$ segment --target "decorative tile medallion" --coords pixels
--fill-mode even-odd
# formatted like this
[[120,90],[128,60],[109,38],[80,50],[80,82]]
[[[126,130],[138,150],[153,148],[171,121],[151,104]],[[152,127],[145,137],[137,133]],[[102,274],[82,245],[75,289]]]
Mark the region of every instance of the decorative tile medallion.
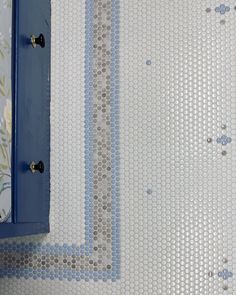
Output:
[[119,136],[118,131],[119,127],[118,82],[118,50],[119,42],[118,25],[119,1],[107,0],[87,0],[86,5],[86,29],[85,86],[85,172],[86,179],[85,208],[85,245],[64,245],[8,242],[0,244],[0,276],[49,279],[88,280],[115,280],[119,278],[120,260],[119,227],[120,220],[119,207]]
[[228,270],[229,269],[224,269],[223,271],[218,273],[218,276],[222,278],[224,279],[222,280],[227,280],[232,277],[233,277],[233,273]]
[[216,12],[221,14],[222,15],[226,14],[225,13],[230,11],[230,7],[225,5],[226,4],[221,4],[221,5],[215,8],[215,10]]
[[232,138],[225,135],[221,135],[223,136],[217,138],[217,143],[221,144],[222,145],[226,145],[232,142]]

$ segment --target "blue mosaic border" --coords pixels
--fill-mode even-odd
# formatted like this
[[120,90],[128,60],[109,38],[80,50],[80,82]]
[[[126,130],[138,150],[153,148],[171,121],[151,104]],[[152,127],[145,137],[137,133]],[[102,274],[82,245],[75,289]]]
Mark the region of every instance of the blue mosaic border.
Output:
[[[112,171],[112,266],[111,270],[101,271],[103,270],[93,271],[78,271],[70,269],[51,270],[45,269],[32,269],[31,267],[21,268],[0,268],[0,277],[8,277],[42,279],[50,279],[87,280],[106,280],[110,279],[114,281],[120,278],[120,222],[119,199],[119,164],[120,160],[119,153],[119,87],[118,83],[119,71],[119,1],[112,0],[112,19],[111,62],[111,110],[112,158],[111,173]],[[79,256],[81,255],[90,256],[93,252],[93,214],[90,214],[93,210],[93,129],[91,105],[93,104],[93,30],[93,22],[94,0],[86,0],[86,44],[85,67],[85,158],[85,175],[86,179],[85,198],[85,244],[80,246],[74,244],[70,245],[66,244],[62,246],[58,244],[50,245],[52,244],[6,242],[0,245],[0,253],[26,254],[29,253],[37,255],[65,255],[69,257],[73,255]]]
[[113,232],[112,230],[113,242],[112,240],[113,248],[113,277],[120,278],[120,203],[119,205],[120,197],[120,173],[119,175],[120,168],[119,137],[120,139],[119,128],[119,66],[119,29],[120,25],[119,21],[120,11],[120,5],[119,1],[112,0],[112,7],[113,5],[112,14],[112,48],[111,77],[111,115],[112,145],[112,154],[115,155],[112,159],[112,173],[113,177],[112,186],[112,203],[113,213],[112,211],[113,219],[112,224]]
[[86,179],[85,188],[85,196],[86,194],[85,203],[85,236],[86,254],[88,255],[92,254],[93,238],[91,229],[93,224],[93,214],[90,213],[93,209],[93,144],[93,117],[92,119],[93,113],[91,107],[93,104],[93,49],[94,42],[93,37],[93,26],[94,4],[93,0],[91,1],[86,1],[86,28],[85,26],[86,34],[85,61],[85,181]]

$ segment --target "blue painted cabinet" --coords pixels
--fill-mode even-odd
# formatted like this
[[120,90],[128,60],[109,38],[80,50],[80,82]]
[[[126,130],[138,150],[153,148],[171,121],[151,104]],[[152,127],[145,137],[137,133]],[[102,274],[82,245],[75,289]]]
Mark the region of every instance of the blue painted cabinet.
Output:
[[[12,38],[11,43],[12,53],[11,57],[12,119],[11,170],[11,206],[10,215],[7,221],[0,223],[0,238],[49,232],[50,185],[50,26],[51,12],[49,0],[13,0],[12,7]],[[0,210],[1,208],[1,195],[0,197]]]

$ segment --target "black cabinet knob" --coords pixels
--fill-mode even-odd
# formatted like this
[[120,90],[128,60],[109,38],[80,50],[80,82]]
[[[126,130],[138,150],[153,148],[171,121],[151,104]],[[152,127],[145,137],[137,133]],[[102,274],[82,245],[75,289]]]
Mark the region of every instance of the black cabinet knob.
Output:
[[35,37],[35,35],[32,35],[31,38],[31,43],[34,48],[38,45],[42,48],[46,47],[45,46],[45,38],[43,34],[40,34],[39,37]]
[[37,165],[35,162],[32,162],[30,165],[30,169],[32,173],[35,173],[37,171],[41,173],[43,173],[45,169],[44,164],[42,161],[39,161]]

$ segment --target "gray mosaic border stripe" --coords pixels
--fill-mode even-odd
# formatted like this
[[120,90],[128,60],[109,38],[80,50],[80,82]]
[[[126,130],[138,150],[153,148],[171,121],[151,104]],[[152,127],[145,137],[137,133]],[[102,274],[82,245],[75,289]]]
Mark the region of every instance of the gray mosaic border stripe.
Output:
[[91,271],[112,271],[113,262],[113,231],[112,224],[113,220],[112,195],[113,190],[112,187],[113,180],[112,169],[113,162],[112,135],[112,114],[111,105],[112,87],[111,83],[112,54],[112,20],[114,15],[112,10],[116,4],[111,0],[93,0],[93,62],[92,85],[92,104],[89,111],[92,112],[92,135],[93,171],[92,175],[93,187],[93,198],[92,202],[93,208],[93,217],[91,230],[92,232],[92,253],[90,256],[84,255],[65,254],[61,255],[52,253],[49,254],[25,251],[5,251],[0,254],[0,269],[25,269],[54,271],[58,270]]

